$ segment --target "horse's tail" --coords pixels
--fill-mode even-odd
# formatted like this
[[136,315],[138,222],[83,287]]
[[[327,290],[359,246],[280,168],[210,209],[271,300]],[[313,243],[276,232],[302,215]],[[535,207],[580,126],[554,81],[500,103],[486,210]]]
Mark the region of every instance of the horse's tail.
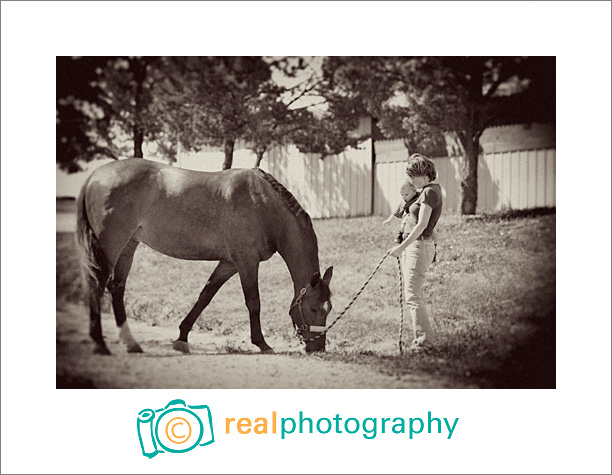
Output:
[[81,272],[84,288],[87,289],[89,282],[98,282],[101,268],[104,263],[104,254],[99,244],[99,242],[90,224],[87,213],[86,204],[86,192],[90,177],[88,177],[83,186],[77,199],[77,224],[76,239],[79,252],[79,257]]

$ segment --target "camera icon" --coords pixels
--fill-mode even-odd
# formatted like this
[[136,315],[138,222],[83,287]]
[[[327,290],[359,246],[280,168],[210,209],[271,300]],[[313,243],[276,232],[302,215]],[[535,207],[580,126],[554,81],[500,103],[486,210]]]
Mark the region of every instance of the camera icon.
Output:
[[182,400],[178,399],[169,402],[163,409],[154,410],[150,409],[144,409],[138,413],[138,435],[142,452],[145,457],[152,458],[158,454],[166,452],[175,453],[189,452],[197,446],[205,446],[214,442],[211,412],[207,405],[189,406]]

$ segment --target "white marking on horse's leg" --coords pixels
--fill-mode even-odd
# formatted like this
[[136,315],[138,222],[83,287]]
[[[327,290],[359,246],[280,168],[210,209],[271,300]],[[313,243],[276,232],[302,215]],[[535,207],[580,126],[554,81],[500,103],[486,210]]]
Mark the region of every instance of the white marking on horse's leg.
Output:
[[128,350],[128,353],[139,353],[144,352],[140,346],[133,337],[127,321],[125,321],[121,326],[119,330],[120,338],[127,346]]

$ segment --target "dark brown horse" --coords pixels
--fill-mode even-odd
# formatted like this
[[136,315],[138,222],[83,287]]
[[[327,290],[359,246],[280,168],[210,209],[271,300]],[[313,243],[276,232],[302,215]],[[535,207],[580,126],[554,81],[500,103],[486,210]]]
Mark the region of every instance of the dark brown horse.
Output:
[[325,350],[325,335],[320,335],[331,307],[329,285],[332,275],[331,266],[320,278],[317,241],[310,218],[291,194],[271,175],[257,168],[207,173],[184,170],[138,158],[111,162],[95,170],[85,183],[78,199],[77,235],[90,309],[90,334],[96,344],[95,353],[110,354],[101,331],[101,298],[106,287],[110,292],[117,326],[129,352],[143,352],[129,330],[123,299],[126,281],[137,245],[142,242],[161,253],[178,259],[219,261],[194,306],[179,326],[180,334],[173,346],[176,350],[189,353],[188,335],[198,317],[222,285],[235,274],[239,275],[250,319],[251,341],[263,352],[272,352],[271,347],[266,343],[260,327],[260,301],[258,285],[258,264],[278,252],[285,261],[294,284],[294,297],[290,307],[290,314],[297,331],[306,341],[306,352]]

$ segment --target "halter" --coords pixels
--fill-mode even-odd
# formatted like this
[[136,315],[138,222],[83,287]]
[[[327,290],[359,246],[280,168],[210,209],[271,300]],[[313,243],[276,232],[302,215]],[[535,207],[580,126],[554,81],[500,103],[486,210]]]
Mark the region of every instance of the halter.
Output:
[[[294,303],[290,306],[289,312],[293,322],[295,329],[296,336],[302,341],[304,341],[302,334],[305,330],[314,333],[323,333],[327,330],[325,326],[308,325],[305,321],[302,306],[303,298],[307,291],[308,284],[307,286],[301,289],[299,294],[297,298]],[[291,313],[291,311],[297,306],[299,310],[299,316],[301,321],[297,321]]]

